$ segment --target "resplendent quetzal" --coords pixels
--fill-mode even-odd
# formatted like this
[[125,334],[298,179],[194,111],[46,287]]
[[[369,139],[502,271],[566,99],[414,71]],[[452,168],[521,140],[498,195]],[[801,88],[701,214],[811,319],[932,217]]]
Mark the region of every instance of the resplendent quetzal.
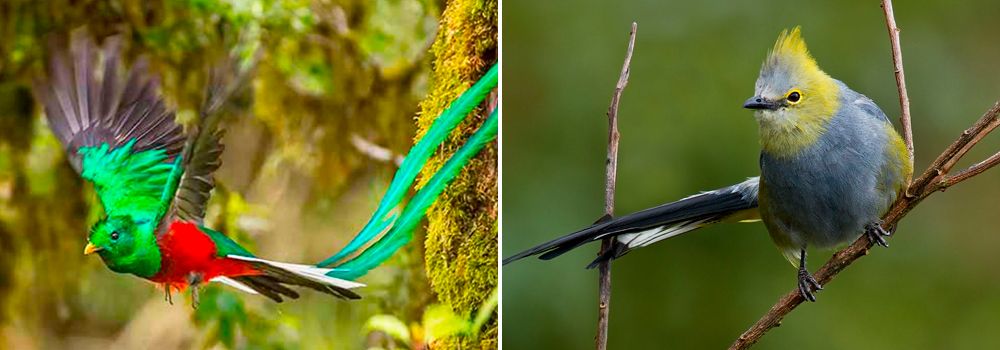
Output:
[[120,38],[108,38],[100,51],[85,30],[77,30],[72,35],[67,53],[66,40],[54,40],[46,77],[35,82],[35,94],[44,105],[49,125],[66,150],[70,162],[83,178],[92,182],[106,215],[93,225],[84,254],[97,253],[112,271],[137,275],[163,286],[169,302],[172,291],[191,287],[195,306],[197,302],[197,288],[201,283],[215,281],[281,302],[283,297],[297,298],[299,294],[288,286],[306,287],[346,299],[361,298],[350,289],[364,286],[360,283],[327,276],[331,269],[260,259],[221,233],[202,226],[206,203],[214,186],[212,174],[220,165],[222,131],[218,127],[220,116],[234,90],[246,84],[237,78],[225,83],[214,74],[196,127],[185,135],[181,126],[175,123],[174,114],[159,96],[157,79],[148,73],[146,62],[140,59],[127,71],[120,66]]
[[119,67],[119,38],[108,38],[99,58],[86,31],[78,30],[73,36],[67,52],[65,43],[53,45],[48,76],[35,84],[35,95],[43,102],[50,127],[65,147],[70,162],[83,178],[93,183],[106,215],[92,227],[84,254],[98,253],[111,271],[129,273],[163,285],[169,302],[172,291],[191,287],[197,307],[197,287],[204,282],[215,281],[281,302],[283,297],[298,298],[298,293],[287,286],[303,286],[348,299],[361,298],[350,290],[365,285],[352,281],[381,264],[412,239],[414,230],[440,194],[476,154],[498,137],[499,111],[494,107],[475,133],[402,205],[417,176],[427,164],[428,159],[449,135],[498,85],[499,68],[497,63],[444,110],[406,155],[372,217],[357,235],[337,253],[313,266],[261,260],[219,232],[202,226],[206,203],[214,186],[212,174],[220,165],[222,130],[217,126],[230,97],[239,89],[248,86],[246,71],[230,59],[213,73],[196,127],[185,135],[157,92],[157,80],[146,72],[146,62],[140,59],[127,73]]

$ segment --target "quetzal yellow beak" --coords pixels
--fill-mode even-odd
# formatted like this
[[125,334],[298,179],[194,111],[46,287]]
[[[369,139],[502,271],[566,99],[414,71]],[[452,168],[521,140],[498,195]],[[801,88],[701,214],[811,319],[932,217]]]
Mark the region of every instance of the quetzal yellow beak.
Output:
[[103,248],[96,246],[91,243],[90,244],[89,241],[84,250],[84,255],[88,255],[99,251],[103,249]]

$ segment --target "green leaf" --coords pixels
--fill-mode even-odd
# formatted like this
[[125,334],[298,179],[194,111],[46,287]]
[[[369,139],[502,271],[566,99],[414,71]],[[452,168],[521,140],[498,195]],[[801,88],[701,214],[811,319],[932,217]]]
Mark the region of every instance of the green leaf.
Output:
[[412,339],[408,328],[405,323],[396,317],[395,316],[382,314],[373,316],[367,320],[364,329],[366,332],[377,331],[381,331],[398,340],[405,343],[409,343]]
[[429,344],[435,340],[458,335],[466,333],[471,325],[469,321],[453,312],[448,305],[435,304],[427,308],[423,316],[424,336],[424,341]]
[[484,302],[477,312],[476,317],[475,317],[469,330],[472,337],[477,338],[479,332],[483,326],[491,317],[494,313],[498,304],[498,289],[495,288],[488,299]]

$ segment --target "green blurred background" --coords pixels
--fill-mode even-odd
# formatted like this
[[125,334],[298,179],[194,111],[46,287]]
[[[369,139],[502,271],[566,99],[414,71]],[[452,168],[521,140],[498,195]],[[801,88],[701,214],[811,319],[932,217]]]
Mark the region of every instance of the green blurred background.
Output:
[[[758,175],[757,127],[751,113],[740,106],[751,93],[761,62],[781,29],[799,25],[814,56],[828,73],[875,100],[895,122],[899,109],[885,24],[879,1],[756,1],[752,2],[640,1],[615,2],[594,0],[567,2],[509,0],[505,4],[504,120],[503,256],[588,225],[602,214],[607,109],[624,56],[630,22],[639,22],[631,78],[622,98],[620,113],[621,136],[616,209],[621,215]],[[902,221],[889,249],[878,248],[845,271],[819,295],[819,302],[802,305],[756,345],[761,349],[883,349],[1000,348],[994,329],[1000,329],[1000,279],[997,270],[1000,235],[995,221],[1000,207],[1000,170],[994,170],[926,200]],[[796,284],[794,271],[773,246],[762,224],[714,226],[633,252],[614,263],[609,349],[724,348]],[[917,171],[922,171],[931,160],[1000,97],[999,1],[902,1],[896,4],[915,131]],[[597,315],[597,271],[584,269],[599,248],[594,244],[550,261],[526,260],[503,268],[503,325],[505,346],[514,349],[592,348]],[[1000,137],[993,135],[970,153],[960,167],[1000,150]],[[819,267],[832,252],[811,254],[811,267]]]
[[[472,160],[430,211],[429,225],[448,225],[462,235],[443,230],[418,231],[412,242],[361,280],[363,300],[348,302],[304,290],[301,299],[280,304],[212,284],[203,290],[199,310],[191,311],[188,293],[174,296],[174,306],[163,301],[163,290],[138,278],[113,273],[96,257],[81,255],[88,228],[102,213],[91,186],[83,182],[64,159],[62,147],[45,124],[42,111],[30,94],[30,82],[43,71],[47,36],[85,26],[99,40],[116,33],[124,36],[126,62],[145,54],[162,83],[162,94],[182,124],[193,122],[201,102],[209,64],[234,51],[246,56],[259,49],[262,55],[253,78],[247,113],[225,121],[225,149],[205,224],[229,235],[260,256],[275,260],[306,263],[319,261],[345,245],[370,217],[403,156],[416,138],[447,105],[497,61],[496,2],[471,0],[49,0],[0,0],[0,349],[189,349],[212,348],[257,349],[363,349],[424,347],[443,326],[463,325],[489,298],[497,283],[496,144],[492,144]],[[428,164],[431,174],[481,123],[489,112],[481,107],[463,123]],[[496,347],[496,322],[490,307],[479,339],[454,337],[434,343],[437,348]],[[382,326],[366,326],[373,319]]]

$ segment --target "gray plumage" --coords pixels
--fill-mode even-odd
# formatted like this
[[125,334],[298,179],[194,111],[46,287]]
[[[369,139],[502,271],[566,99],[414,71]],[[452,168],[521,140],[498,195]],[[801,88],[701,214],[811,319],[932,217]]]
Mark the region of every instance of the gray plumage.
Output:
[[839,110],[827,123],[826,130],[815,143],[804,149],[795,157],[779,157],[762,150],[760,161],[761,174],[760,205],[761,217],[774,241],[793,264],[798,265],[800,250],[807,247],[830,248],[856,239],[867,225],[878,220],[896,198],[899,184],[904,180],[902,158],[886,156],[893,150],[887,131],[893,128],[885,114],[869,99],[838,81],[841,93]]

